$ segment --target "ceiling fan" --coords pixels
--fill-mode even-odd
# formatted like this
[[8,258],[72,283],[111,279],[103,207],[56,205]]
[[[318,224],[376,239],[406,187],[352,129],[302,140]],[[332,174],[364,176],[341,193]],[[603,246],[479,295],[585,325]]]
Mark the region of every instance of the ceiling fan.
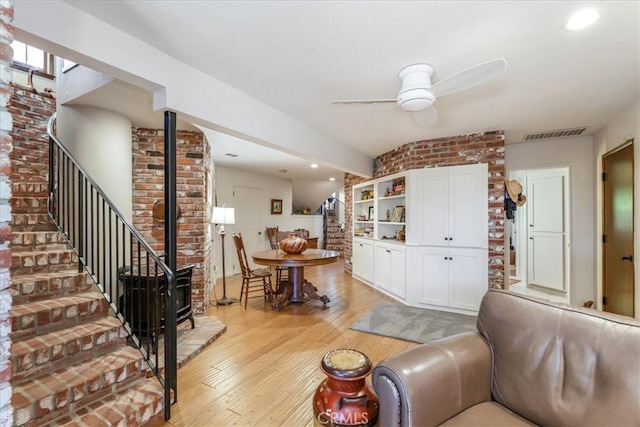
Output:
[[398,75],[402,82],[400,91],[395,99],[340,100],[331,102],[333,104],[372,104],[396,102],[403,111],[417,112],[430,108],[437,98],[448,95],[477,86],[497,77],[506,70],[506,61],[502,57],[466,69],[432,84],[430,79],[435,70],[431,65],[424,63],[410,65],[401,69]]

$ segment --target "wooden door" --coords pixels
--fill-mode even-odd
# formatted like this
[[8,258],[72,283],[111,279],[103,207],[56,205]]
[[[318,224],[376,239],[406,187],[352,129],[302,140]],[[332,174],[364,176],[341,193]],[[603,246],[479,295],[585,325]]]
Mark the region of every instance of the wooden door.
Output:
[[633,172],[633,140],[603,156],[603,268],[603,310],[633,317],[634,313],[634,268],[633,207],[634,203]]

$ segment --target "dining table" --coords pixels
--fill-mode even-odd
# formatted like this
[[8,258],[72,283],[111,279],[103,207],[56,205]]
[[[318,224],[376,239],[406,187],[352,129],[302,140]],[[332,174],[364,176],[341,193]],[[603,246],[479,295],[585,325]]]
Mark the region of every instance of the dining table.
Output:
[[301,253],[294,254],[288,253],[281,249],[270,250],[262,251],[252,254],[253,261],[257,264],[268,266],[274,266],[287,267],[288,271],[288,281],[281,291],[280,295],[274,298],[272,305],[273,310],[277,311],[283,306],[288,303],[303,303],[305,300],[305,296],[313,300],[318,300],[322,302],[324,308],[330,300],[326,295],[319,295],[316,287],[304,278],[304,267],[329,264],[337,261],[341,253],[332,250],[316,249],[307,249]]

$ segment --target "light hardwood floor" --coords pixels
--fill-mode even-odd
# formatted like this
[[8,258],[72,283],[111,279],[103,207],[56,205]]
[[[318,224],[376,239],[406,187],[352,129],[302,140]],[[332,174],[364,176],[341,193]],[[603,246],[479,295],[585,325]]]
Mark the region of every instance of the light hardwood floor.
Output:
[[[238,303],[221,307],[210,306],[207,313],[217,317],[227,325],[227,331],[205,350],[178,371],[178,402],[172,406],[170,422],[156,425],[212,427],[225,426],[313,426],[312,396],[317,386],[325,377],[320,368],[320,361],[326,352],[339,348],[352,348],[364,352],[374,364],[387,357],[417,345],[409,342],[350,330],[349,326],[376,304],[382,302],[394,302],[393,299],[354,279],[343,271],[343,262],[338,262],[330,265],[305,268],[305,277],[317,287],[321,295],[326,294],[332,300],[324,310],[320,301],[308,301],[303,304],[288,305],[276,313],[260,298],[250,299],[248,309]],[[239,298],[240,276],[227,278],[227,296]],[[216,286],[217,293],[221,293],[221,286]]]

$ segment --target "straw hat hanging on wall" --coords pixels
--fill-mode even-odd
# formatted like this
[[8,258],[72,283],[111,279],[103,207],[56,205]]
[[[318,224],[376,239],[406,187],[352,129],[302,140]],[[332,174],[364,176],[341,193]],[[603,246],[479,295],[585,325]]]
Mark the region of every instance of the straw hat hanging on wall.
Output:
[[508,194],[512,201],[519,207],[520,207],[526,203],[526,196],[522,192],[522,187],[517,180],[506,180],[505,178],[505,183]]

